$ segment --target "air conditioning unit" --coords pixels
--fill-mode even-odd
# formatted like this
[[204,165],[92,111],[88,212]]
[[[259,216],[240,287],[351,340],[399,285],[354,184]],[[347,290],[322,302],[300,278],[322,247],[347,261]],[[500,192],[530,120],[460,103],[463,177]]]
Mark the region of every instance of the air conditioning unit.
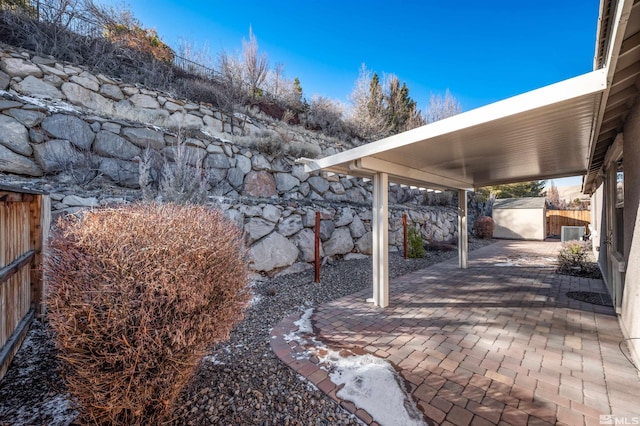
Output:
[[585,233],[585,229],[584,226],[561,226],[561,242],[576,240],[581,240]]

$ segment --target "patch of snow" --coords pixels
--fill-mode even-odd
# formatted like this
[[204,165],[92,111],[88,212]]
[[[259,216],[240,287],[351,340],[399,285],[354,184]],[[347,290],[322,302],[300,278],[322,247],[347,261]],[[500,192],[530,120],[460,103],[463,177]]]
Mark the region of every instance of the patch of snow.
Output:
[[403,380],[389,362],[370,354],[362,355],[356,355],[346,351],[334,351],[315,338],[310,318],[313,313],[313,308],[305,310],[299,321],[293,322],[299,329],[282,337],[289,342],[294,340],[309,347],[306,351],[293,355],[297,359],[308,359],[313,352],[318,358],[320,367],[327,371],[332,382],[339,386],[344,385],[336,394],[339,398],[352,402],[359,408],[366,410],[380,425],[407,426],[420,426],[427,425],[422,414],[405,388]]
[[404,388],[402,380],[391,364],[385,360],[370,354],[360,355],[342,356],[339,352],[328,350],[326,355],[319,357],[320,362],[329,365],[329,377],[337,386],[344,385],[336,394],[340,398],[353,402],[357,407],[365,410],[381,425],[413,426],[426,425],[422,414]]
[[494,266],[501,267],[506,267],[521,266],[517,263],[514,263],[510,261],[506,261],[506,262],[495,263]]
[[203,356],[203,360],[211,363],[215,365],[225,365],[225,363],[217,359],[216,355],[208,355],[204,357]]

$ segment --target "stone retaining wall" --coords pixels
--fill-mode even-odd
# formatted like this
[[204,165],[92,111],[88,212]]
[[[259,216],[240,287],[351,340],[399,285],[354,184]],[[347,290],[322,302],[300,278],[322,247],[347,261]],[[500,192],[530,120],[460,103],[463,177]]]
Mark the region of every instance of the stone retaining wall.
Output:
[[[246,147],[234,140],[240,137],[243,141],[264,137],[265,132],[285,136],[286,141],[326,155],[338,150],[328,139],[299,127],[248,116],[241,116],[242,125],[232,135],[229,118],[211,106],[173,98],[168,94],[120,83],[101,75],[95,76],[81,67],[34,56],[5,46],[0,51],[0,178],[48,190],[51,194],[54,213],[73,212],[86,208],[130,202],[140,198],[140,162],[146,149],[156,152],[165,158],[172,158],[179,138],[188,152],[190,164],[202,169],[207,178],[211,199],[245,230],[254,270],[262,272],[296,271],[308,267],[313,259],[313,228],[316,210],[322,213],[321,235],[324,259],[371,254],[371,211],[372,187],[369,181],[350,177],[306,172],[293,158],[282,154],[272,155]],[[424,206],[425,191],[392,185],[389,192],[390,210],[390,245],[393,251],[402,245],[401,212],[406,211],[427,240],[446,241],[457,238],[457,218],[455,209]],[[487,207],[470,198],[470,224]]]

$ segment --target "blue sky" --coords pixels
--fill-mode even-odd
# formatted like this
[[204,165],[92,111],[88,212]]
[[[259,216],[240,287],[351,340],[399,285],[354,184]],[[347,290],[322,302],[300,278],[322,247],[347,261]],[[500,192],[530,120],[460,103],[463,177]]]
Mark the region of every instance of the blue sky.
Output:
[[362,63],[378,73],[393,73],[406,82],[419,108],[426,108],[431,93],[442,94],[447,89],[458,99],[465,111],[575,76],[592,70],[599,4],[599,0],[487,0],[483,1],[401,0],[395,2],[375,0],[230,1],[129,0],[128,5],[144,26],[154,28],[167,44],[176,48],[180,38],[208,45],[213,55],[222,50],[229,52],[240,51],[243,38],[247,38],[250,25],[262,51],[267,54],[271,65],[282,62],[287,78],[299,77],[306,98],[316,94],[347,102]]

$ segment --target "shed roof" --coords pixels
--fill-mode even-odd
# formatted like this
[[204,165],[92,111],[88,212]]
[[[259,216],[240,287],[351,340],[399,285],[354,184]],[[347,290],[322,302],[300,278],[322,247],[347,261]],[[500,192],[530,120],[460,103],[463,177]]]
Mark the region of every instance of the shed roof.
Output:
[[546,204],[546,199],[543,197],[529,197],[525,198],[513,198],[497,199],[494,201],[493,208],[494,210],[499,209],[541,209],[545,208]]

